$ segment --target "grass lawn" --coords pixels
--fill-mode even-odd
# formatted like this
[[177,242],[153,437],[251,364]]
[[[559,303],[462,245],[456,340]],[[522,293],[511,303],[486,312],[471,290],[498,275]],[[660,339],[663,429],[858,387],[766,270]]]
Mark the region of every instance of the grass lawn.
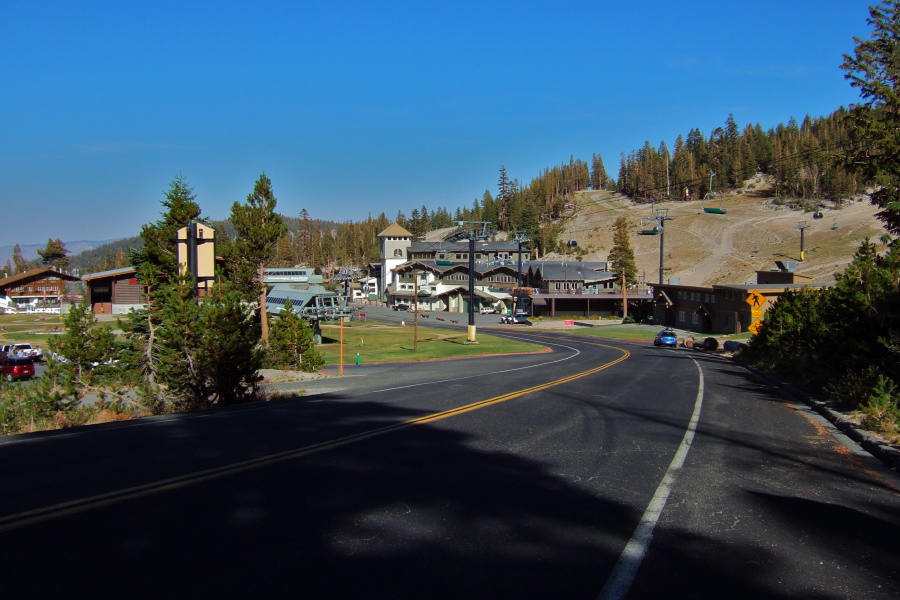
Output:
[[658,331],[651,331],[640,329],[624,329],[602,328],[595,328],[580,330],[577,328],[571,333],[611,339],[640,340],[652,341],[655,337]]
[[0,314],[0,346],[15,343],[29,343],[34,346],[44,349],[48,348],[48,339],[52,333],[63,329],[63,323],[59,315],[35,314],[31,315],[25,314]]
[[[418,330],[418,350],[414,349],[415,328],[411,326],[401,326],[370,321],[345,323],[343,329],[344,348],[343,353],[343,364],[355,364],[358,352],[362,364],[375,363],[431,360],[470,357],[489,354],[521,353],[543,351],[544,346],[496,337],[480,333],[476,334],[477,344],[466,344],[467,332],[431,329],[419,325]],[[317,347],[329,365],[337,365],[339,361],[340,326],[336,324],[327,324],[322,327],[324,343]]]

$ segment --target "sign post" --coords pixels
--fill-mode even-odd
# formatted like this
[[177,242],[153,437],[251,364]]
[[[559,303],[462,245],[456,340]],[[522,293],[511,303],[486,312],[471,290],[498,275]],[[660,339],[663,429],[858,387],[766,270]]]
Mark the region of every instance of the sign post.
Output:
[[750,307],[751,319],[751,323],[748,327],[748,330],[755,335],[758,334],[762,324],[761,320],[764,313],[763,307],[767,301],[764,295],[760,292],[756,290],[749,291],[745,301]]

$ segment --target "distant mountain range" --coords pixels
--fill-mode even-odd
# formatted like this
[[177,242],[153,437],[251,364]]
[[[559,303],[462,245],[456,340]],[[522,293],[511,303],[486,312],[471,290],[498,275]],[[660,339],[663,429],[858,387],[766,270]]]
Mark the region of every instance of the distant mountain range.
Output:
[[[79,253],[96,248],[102,245],[116,241],[121,238],[97,241],[82,240],[78,241],[64,241],[65,246],[69,252],[69,257]],[[24,258],[29,261],[40,258],[36,251],[46,248],[46,242],[39,244],[20,244],[20,249]],[[14,245],[0,246],[0,271],[2,271],[8,259],[12,263]]]

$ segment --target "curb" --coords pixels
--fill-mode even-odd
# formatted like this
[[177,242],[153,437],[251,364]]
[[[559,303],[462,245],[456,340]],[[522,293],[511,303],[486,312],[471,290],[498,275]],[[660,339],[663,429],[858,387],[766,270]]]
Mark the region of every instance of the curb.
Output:
[[782,393],[791,398],[802,402],[817,412],[829,421],[840,431],[887,466],[900,473],[900,451],[879,439],[871,433],[860,428],[842,414],[829,408],[825,402],[816,399],[805,392],[770,375],[738,359],[733,358],[729,359],[750,371],[762,379],[780,389]]

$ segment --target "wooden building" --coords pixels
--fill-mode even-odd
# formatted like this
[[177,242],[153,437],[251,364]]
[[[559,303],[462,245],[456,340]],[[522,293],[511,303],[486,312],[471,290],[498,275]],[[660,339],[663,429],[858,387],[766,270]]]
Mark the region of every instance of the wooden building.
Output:
[[139,283],[136,277],[136,271],[132,266],[118,269],[95,273],[82,277],[87,285],[87,297],[94,313],[99,314],[125,314],[134,308],[139,308],[146,304],[144,286]]
[[713,285],[709,287],[682,285],[678,283],[652,284],[654,319],[658,324],[703,334],[737,334],[747,332],[754,320],[753,309],[747,299],[754,295],[762,300],[756,308],[762,316],[784,294],[790,291],[797,291],[805,287],[821,288],[826,286],[818,285],[812,286],[810,277],[793,272],[795,263],[787,261],[777,261],[779,269],[768,271],[757,271],[757,283]]
[[80,281],[79,277],[47,267],[34,269],[8,277],[0,280],[0,296],[6,297],[21,310],[26,310],[30,307],[58,308],[64,299],[66,292],[66,282]]

